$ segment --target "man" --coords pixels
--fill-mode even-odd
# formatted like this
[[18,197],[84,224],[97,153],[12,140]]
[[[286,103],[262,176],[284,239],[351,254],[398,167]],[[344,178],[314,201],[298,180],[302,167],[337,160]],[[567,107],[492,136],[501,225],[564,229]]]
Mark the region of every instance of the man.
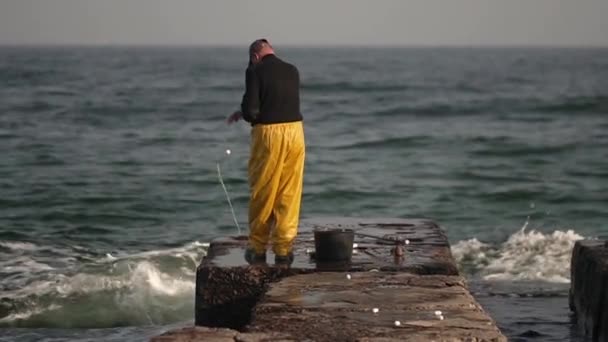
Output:
[[244,255],[249,264],[266,262],[266,250],[272,230],[272,244],[276,264],[290,264],[293,260],[293,244],[298,229],[305,155],[305,144],[299,94],[300,80],[297,68],[277,57],[270,43],[265,39],[258,39],[251,44],[249,50],[250,61],[246,73],[246,88],[241,105],[241,110],[234,113],[228,118],[228,123],[233,123],[242,118],[252,125],[251,137],[252,141],[248,170],[250,190],[249,217],[249,245]]

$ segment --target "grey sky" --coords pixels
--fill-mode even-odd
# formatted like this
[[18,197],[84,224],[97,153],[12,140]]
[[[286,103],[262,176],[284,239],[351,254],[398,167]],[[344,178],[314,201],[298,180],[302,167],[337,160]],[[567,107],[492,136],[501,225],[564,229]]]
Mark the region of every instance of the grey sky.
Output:
[[608,46],[608,0],[327,0],[128,0],[0,0],[0,44],[219,44],[226,45],[247,44],[257,37],[267,37],[276,44],[407,45],[594,45]]

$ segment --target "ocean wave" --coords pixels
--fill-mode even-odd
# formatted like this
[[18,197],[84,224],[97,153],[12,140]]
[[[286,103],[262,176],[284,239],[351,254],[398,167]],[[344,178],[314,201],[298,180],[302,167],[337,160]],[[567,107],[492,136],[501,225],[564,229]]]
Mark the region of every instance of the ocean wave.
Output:
[[[456,172],[455,175],[460,178],[466,180],[492,181],[493,182],[515,182],[532,181],[534,178],[515,175],[510,172],[504,172],[504,173],[493,171],[486,171],[478,169],[468,169],[461,172]],[[494,194],[492,194],[488,197],[494,197]],[[501,194],[504,196],[504,193]]]
[[112,213],[88,213],[72,211],[66,211],[51,211],[40,215],[40,219],[44,221],[62,221],[81,222],[85,221],[92,222],[101,222],[114,220],[118,221],[119,220],[144,220],[152,222],[158,222],[159,220],[157,217],[140,213],[126,213],[122,214]]
[[[455,95],[448,100],[431,100],[421,101],[417,99],[406,100],[402,97],[388,97],[391,106],[377,109],[372,112],[373,117],[397,117],[405,115],[442,116],[496,115],[500,118],[522,122],[537,123],[546,123],[551,121],[553,116],[558,116],[562,114],[593,114],[608,112],[608,97],[599,96],[595,97],[577,97],[569,99],[542,100],[535,98],[523,98],[513,99],[505,97],[489,96],[467,99]],[[365,89],[351,89],[352,93],[347,94],[347,99],[325,99],[319,105],[326,106],[330,104],[345,106],[360,96],[357,92]],[[371,96],[368,89],[365,96]],[[362,114],[369,115],[369,109]],[[380,101],[379,106],[387,101]],[[348,86],[341,90],[349,90]]]
[[509,237],[507,241],[499,245],[484,243],[475,238],[458,242],[452,246],[452,253],[463,272],[470,276],[480,276],[483,280],[510,281],[541,281],[553,283],[570,283],[570,260],[573,246],[576,241],[584,238],[572,230],[557,230],[550,233],[544,233],[534,230],[526,230],[528,222],[521,229]]
[[33,65],[33,63],[29,63],[28,65],[10,66],[6,66],[0,67],[0,78],[9,86],[13,86],[27,84],[36,84],[40,85],[47,84],[52,85],[52,82],[57,78],[61,76],[58,71],[53,69],[42,66]]
[[471,155],[481,157],[513,157],[522,156],[527,157],[532,155],[536,156],[540,155],[541,156],[575,152],[582,147],[577,143],[566,143],[551,145],[535,145],[522,143],[508,142],[502,145],[482,145],[468,153]]
[[433,139],[432,137],[424,135],[420,136],[396,137],[377,140],[369,141],[365,141],[353,143],[348,145],[342,145],[334,147],[339,150],[343,149],[375,148],[380,147],[384,148],[391,147],[398,147],[402,148],[409,147],[425,146],[429,144]]
[[565,113],[569,114],[578,113],[604,113],[608,112],[608,96],[578,96],[576,97],[571,97],[551,103],[540,105],[535,108],[537,111],[551,113]]
[[79,94],[75,91],[69,90],[70,89],[58,88],[54,88],[48,87],[50,88],[43,89],[40,93],[40,95],[58,96],[62,96],[69,97],[77,96]]
[[400,92],[412,89],[412,85],[398,84],[375,83],[365,82],[354,82],[341,81],[337,82],[303,82],[301,89],[305,92],[307,91],[314,92],[325,92],[329,91],[336,92],[367,92],[365,93],[374,92]]
[[[512,186],[502,187],[496,186],[491,190],[481,193],[478,197],[483,200],[491,202],[505,203],[508,202],[518,202],[546,197],[546,191],[540,186],[525,184],[518,186]],[[526,177],[521,177],[519,181],[525,181]]]
[[513,143],[514,141],[513,137],[505,135],[489,136],[483,135],[480,135],[476,136],[471,136],[473,137],[466,138],[465,142],[469,143],[488,144],[504,144]]
[[427,103],[429,104],[424,104],[408,106],[397,106],[395,107],[377,111],[373,113],[374,117],[390,117],[402,115],[433,115],[437,116],[448,115],[469,115],[482,114],[486,112],[491,104],[487,105],[481,104],[462,104],[456,103],[452,104],[446,103]]
[[361,191],[354,189],[347,189],[333,188],[331,189],[326,188],[318,193],[312,194],[305,194],[304,198],[310,201],[327,200],[332,200],[338,202],[342,202],[352,200],[364,199],[368,200],[374,198],[386,198],[386,194],[381,192]]
[[50,111],[61,108],[61,107],[53,103],[43,100],[38,99],[27,102],[15,104],[9,108],[16,112],[28,114],[33,114],[50,112]]
[[27,251],[31,251],[39,249],[40,247],[35,244],[28,242],[20,242],[4,241],[0,241],[0,247],[3,247],[12,250]]
[[601,168],[597,168],[599,169],[578,169],[566,170],[565,172],[568,176],[575,177],[591,177],[604,178],[608,178],[608,170]]
[[[3,131],[0,130],[0,140],[9,140],[13,139],[20,138],[20,135],[12,133],[13,132]],[[1,123],[0,125],[1,127]]]
[[206,88],[211,91],[217,91],[236,92],[240,92],[244,91],[244,86],[239,83],[233,83],[235,84],[231,84],[211,85]]
[[[99,328],[104,327],[163,324],[190,319],[193,306],[196,267],[206,252],[208,244],[195,241],[182,247],[128,254],[124,253],[108,254],[100,256],[83,264],[75,261],[79,255],[74,255],[71,267],[56,269],[43,264],[26,255],[13,260],[14,268],[10,272],[19,272],[28,276],[18,278],[12,277],[5,281],[13,284],[5,284],[0,299],[0,326],[29,327]],[[24,253],[19,247],[24,246],[32,250],[36,249],[35,245],[21,242],[2,242],[3,247]],[[32,266],[37,266],[38,273],[32,274]]]

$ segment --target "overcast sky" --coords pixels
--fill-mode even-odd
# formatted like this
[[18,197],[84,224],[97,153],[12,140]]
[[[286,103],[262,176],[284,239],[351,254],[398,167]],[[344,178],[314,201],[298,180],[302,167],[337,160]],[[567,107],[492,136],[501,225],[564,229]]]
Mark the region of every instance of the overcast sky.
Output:
[[275,44],[294,45],[313,44],[368,45],[591,45],[608,46],[608,0],[297,0],[96,0],[0,0],[0,44],[159,44],[234,45],[247,44],[257,37],[267,37]]

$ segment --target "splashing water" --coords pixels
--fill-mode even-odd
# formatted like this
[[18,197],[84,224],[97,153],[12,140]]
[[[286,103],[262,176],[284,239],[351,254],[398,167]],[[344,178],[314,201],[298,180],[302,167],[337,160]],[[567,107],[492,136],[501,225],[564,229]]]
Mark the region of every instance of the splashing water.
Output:
[[[39,268],[44,272],[33,273],[22,270],[23,277],[12,276],[5,279],[0,297],[0,326],[29,327],[99,328],[106,327],[165,324],[190,319],[192,314],[195,283],[195,274],[197,263],[206,253],[208,243],[193,242],[181,247],[108,257],[104,255],[90,261],[83,265],[75,260],[81,255],[71,255],[71,264],[56,268]],[[15,260],[10,262],[19,264],[36,257],[36,255],[21,255],[23,261]],[[52,249],[41,245],[38,249]]]
[[575,242],[584,238],[572,230],[561,231],[557,230],[550,233],[544,233],[534,230],[526,231],[528,221],[520,230],[509,237],[507,241],[499,245],[494,245],[481,242],[475,238],[458,242],[452,246],[452,253],[460,267],[468,275],[479,275],[485,280],[501,280],[520,281],[524,280],[541,281],[556,283],[569,283],[571,253]]

